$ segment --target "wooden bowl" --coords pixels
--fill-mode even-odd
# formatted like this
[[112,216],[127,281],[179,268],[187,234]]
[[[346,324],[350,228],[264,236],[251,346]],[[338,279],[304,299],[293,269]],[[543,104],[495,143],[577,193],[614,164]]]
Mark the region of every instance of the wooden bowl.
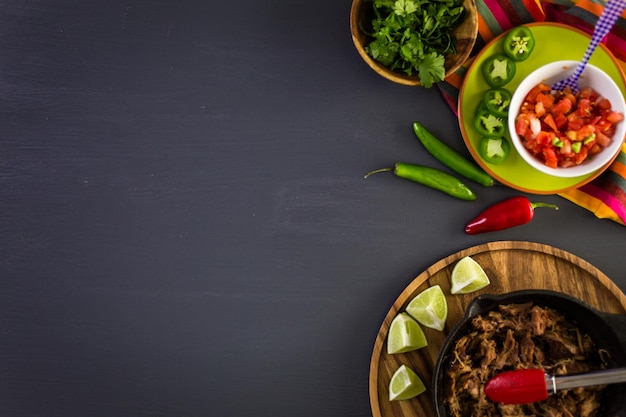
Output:
[[[412,86],[417,86],[421,85],[420,80],[417,74],[410,76],[404,73],[392,71],[376,61],[365,52],[365,46],[372,40],[364,33],[359,29],[360,23],[366,29],[370,24],[367,18],[367,10],[370,3],[366,0],[353,0],[350,16],[350,26],[353,42],[358,52],[365,62],[376,72],[387,79],[400,84]],[[445,58],[446,77],[458,69],[468,58],[472,50],[476,40],[478,32],[478,18],[475,0],[464,0],[463,4],[466,12],[466,15],[461,23],[456,27],[452,33],[456,41],[455,48],[457,53],[453,54],[448,54]]]

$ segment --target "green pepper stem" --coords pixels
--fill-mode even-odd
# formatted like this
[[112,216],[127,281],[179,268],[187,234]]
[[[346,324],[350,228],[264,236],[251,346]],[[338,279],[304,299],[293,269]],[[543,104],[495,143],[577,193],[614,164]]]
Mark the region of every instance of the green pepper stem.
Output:
[[551,208],[555,210],[559,210],[558,206],[551,204],[539,202],[534,202],[530,204],[533,209],[540,207],[544,207]]
[[392,167],[385,167],[387,168],[383,168],[372,171],[364,175],[364,178],[368,178],[370,175],[382,172],[388,172],[393,171],[394,168]]

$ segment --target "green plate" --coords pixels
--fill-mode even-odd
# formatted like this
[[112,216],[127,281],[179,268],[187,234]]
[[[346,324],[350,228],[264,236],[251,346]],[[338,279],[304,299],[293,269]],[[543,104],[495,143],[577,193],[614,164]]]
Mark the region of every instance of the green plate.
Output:
[[[500,41],[505,32],[485,46],[468,69],[459,95],[459,122],[463,138],[468,149],[479,165],[502,184],[532,194],[553,194],[579,187],[599,176],[603,169],[587,175],[570,178],[558,178],[543,173],[533,168],[522,159],[511,143],[511,152],[506,161],[499,165],[490,164],[481,158],[477,150],[480,136],[473,126],[474,113],[481,100],[483,93],[490,88],[485,81],[480,70],[481,63],[491,55],[502,51]],[[556,23],[533,23],[525,25],[532,31],[537,43],[531,55],[526,61],[518,62],[515,77],[504,87],[513,93],[523,78],[535,69],[545,64],[559,60],[581,60],[591,38],[584,32],[568,26]],[[615,81],[622,91],[626,95],[626,83],[624,74],[617,60],[604,45],[600,45],[593,54],[589,62],[607,72]]]

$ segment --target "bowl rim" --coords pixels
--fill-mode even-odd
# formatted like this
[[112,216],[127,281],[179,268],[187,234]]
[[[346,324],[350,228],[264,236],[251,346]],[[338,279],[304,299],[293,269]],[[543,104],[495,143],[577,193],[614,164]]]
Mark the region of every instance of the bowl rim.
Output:
[[[529,73],[520,83],[513,94],[510,105],[510,110],[507,120],[510,139],[521,158],[533,168],[546,174],[564,178],[572,178],[586,175],[606,170],[617,157],[620,152],[626,136],[626,121],[619,122],[611,144],[592,160],[577,166],[564,168],[559,167],[555,168],[548,167],[530,153],[523,145],[515,131],[515,120],[520,106],[527,92],[539,82],[547,80],[551,83],[572,73],[579,62],[575,60],[560,60],[545,64]],[[584,85],[584,74],[593,72],[595,77],[600,77],[620,99],[616,102],[612,99],[612,107],[626,116],[626,106],[623,93],[613,78],[600,68],[588,63],[580,81]],[[541,76],[544,72],[549,75]],[[616,139],[621,135],[622,140]]]

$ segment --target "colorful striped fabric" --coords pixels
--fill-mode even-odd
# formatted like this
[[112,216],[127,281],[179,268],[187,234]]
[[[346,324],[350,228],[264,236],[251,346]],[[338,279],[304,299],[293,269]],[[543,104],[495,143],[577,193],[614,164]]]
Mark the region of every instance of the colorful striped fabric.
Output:
[[[477,52],[496,36],[505,31],[521,24],[539,21],[558,22],[572,26],[591,34],[598,17],[602,12],[605,2],[600,0],[555,0],[539,2],[538,0],[476,0],[479,17],[479,36],[473,52]],[[558,194],[566,199],[587,209],[599,218],[612,220],[626,226],[626,145],[625,143],[619,156],[606,172],[580,188]],[[616,24],[604,42],[626,71],[626,11]],[[438,86],[444,98],[455,112],[457,111],[458,94],[464,75],[471,62],[472,57],[467,63]]]

